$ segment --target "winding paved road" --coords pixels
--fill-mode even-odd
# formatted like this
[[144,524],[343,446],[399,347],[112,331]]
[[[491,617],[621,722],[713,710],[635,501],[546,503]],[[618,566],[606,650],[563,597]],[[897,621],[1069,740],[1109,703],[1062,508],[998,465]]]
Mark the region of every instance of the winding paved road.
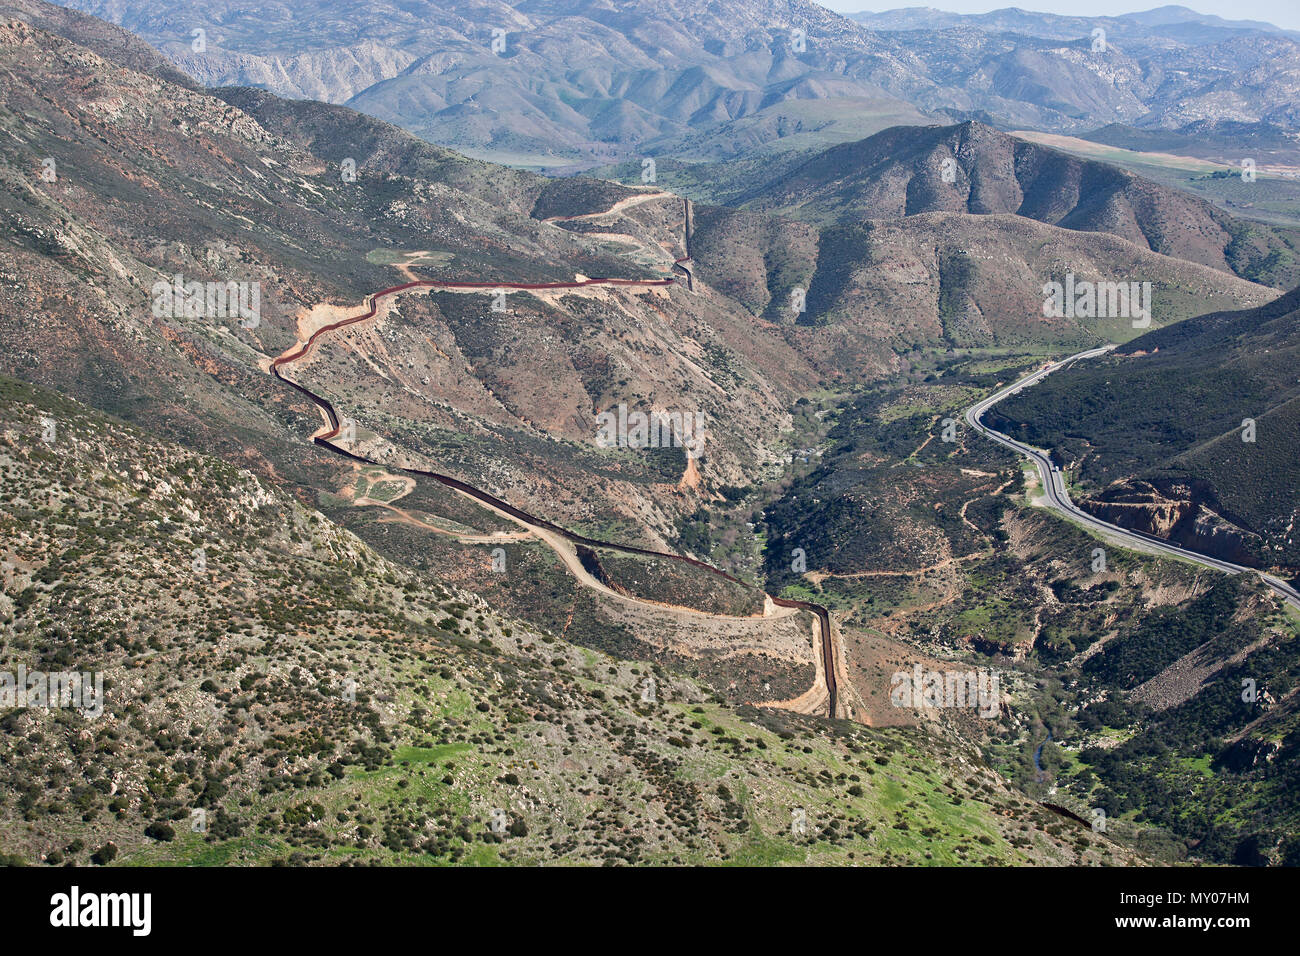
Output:
[[1170,555],[1230,574],[1247,573],[1257,574],[1266,585],[1296,609],[1300,609],[1300,591],[1273,575],[1195,552],[1174,543],[1140,532],[1125,529],[1099,519],[1080,508],[1071,501],[1062,474],[1043,450],[1019,442],[1002,433],[983,424],[981,418],[994,404],[1040,381],[1050,374],[1073,363],[1102,355],[1117,347],[1113,344],[1084,351],[1043,367],[971,406],[965,413],[966,423],[986,437],[1029,458],[1037,468],[1048,506],[1121,545],[1146,553]]

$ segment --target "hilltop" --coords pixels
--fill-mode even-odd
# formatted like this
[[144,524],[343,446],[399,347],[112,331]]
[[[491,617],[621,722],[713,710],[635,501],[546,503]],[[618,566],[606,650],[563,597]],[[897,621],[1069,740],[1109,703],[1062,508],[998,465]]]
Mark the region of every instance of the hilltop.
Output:
[[1155,183],[1113,165],[1087,160],[1011,136],[976,121],[945,127],[895,127],[865,139],[830,148],[735,197],[730,204],[820,223],[899,218],[934,212],[959,212],[980,215],[1012,214],[1072,230],[1113,234],[1151,251],[1211,267],[1282,289],[1300,284],[1300,232],[1232,218],[1203,199]]

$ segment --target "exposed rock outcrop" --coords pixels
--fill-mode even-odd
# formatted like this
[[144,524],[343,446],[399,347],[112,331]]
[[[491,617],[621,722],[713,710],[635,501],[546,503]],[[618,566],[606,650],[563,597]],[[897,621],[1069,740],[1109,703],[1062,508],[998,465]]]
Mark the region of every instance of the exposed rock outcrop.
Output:
[[1259,566],[1262,543],[1260,536],[1230,521],[1211,507],[1212,495],[1208,490],[1180,483],[1163,490],[1148,482],[1135,480],[1115,482],[1099,495],[1078,500],[1079,505],[1093,515],[1123,528],[1165,539],[1201,553],[1248,566]]

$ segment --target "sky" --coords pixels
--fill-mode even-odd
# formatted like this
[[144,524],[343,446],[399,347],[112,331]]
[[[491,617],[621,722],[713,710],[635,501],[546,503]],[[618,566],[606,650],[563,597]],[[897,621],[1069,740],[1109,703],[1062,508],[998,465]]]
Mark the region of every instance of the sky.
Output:
[[[904,0],[815,0],[822,5],[842,13],[866,11],[877,12],[906,7],[929,7],[959,13],[983,13],[1010,7],[1067,15],[1110,16],[1143,11],[1167,5],[1159,0],[1144,3],[1137,0],[1092,0],[1083,11],[1078,0],[972,0],[929,0],[925,2],[910,3]],[[1238,0],[1194,0],[1177,4],[1207,15],[1216,15],[1228,20],[1237,19],[1264,21],[1284,28],[1300,30],[1300,4],[1295,0],[1254,0],[1246,4]]]

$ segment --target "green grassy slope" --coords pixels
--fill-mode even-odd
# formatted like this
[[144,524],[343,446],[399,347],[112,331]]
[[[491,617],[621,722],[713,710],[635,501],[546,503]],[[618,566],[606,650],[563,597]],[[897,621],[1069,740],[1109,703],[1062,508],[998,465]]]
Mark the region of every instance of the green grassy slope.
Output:
[[[1006,787],[971,751],[912,731],[879,732],[771,711],[729,709],[693,682],[580,648],[495,613],[474,596],[384,560],[355,537],[241,471],[157,439],[54,394],[6,379],[0,382],[0,541],[2,649],[6,666],[103,673],[107,704],[94,720],[73,710],[11,707],[0,713],[0,850],[9,861],[150,864],[578,863],[1119,862],[1128,854],[1085,832],[1061,833],[1045,812]],[[206,812],[206,831],[191,831],[195,810]],[[791,833],[796,810],[807,818],[807,832]],[[655,701],[642,702],[645,680],[656,680]],[[43,418],[56,423],[48,443]]]

